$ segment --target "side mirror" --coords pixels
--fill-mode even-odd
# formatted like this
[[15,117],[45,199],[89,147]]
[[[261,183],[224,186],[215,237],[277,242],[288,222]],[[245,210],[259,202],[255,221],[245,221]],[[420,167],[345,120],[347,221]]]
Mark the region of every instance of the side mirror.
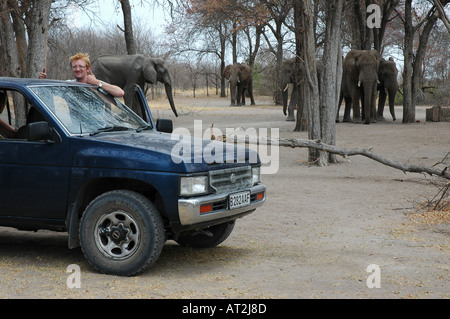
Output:
[[173,129],[173,124],[172,120],[168,119],[157,119],[156,126],[157,131],[168,133],[172,133]]
[[57,132],[50,126],[48,122],[43,121],[39,122],[34,122],[27,125],[28,133],[28,141],[44,141],[47,143],[61,143],[61,138]]

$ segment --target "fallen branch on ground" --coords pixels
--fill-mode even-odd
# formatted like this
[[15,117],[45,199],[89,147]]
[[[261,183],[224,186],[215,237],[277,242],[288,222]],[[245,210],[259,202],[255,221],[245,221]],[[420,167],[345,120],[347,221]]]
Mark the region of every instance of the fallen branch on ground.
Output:
[[[273,141],[269,138],[256,138],[246,137],[244,143],[251,144],[276,145],[287,147],[304,147],[317,149],[322,151],[340,155],[344,157],[359,155],[367,157],[380,163],[400,170],[404,172],[421,173],[425,173],[433,176],[433,175],[450,180],[450,168],[448,165],[443,168],[437,168],[435,164],[431,167],[398,162],[371,152],[371,148],[365,149],[357,148],[347,149],[323,143],[319,140],[316,141],[303,139],[295,139],[293,138],[289,139],[283,138]],[[234,138],[227,138],[228,142],[234,141],[234,143],[239,143],[244,142],[240,140],[238,136],[234,136]],[[443,164],[443,161],[438,163]]]

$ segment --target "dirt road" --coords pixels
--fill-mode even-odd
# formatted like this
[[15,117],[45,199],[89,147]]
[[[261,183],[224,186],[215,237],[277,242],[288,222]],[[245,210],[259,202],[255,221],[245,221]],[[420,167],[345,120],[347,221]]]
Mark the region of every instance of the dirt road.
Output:
[[[0,227],[0,298],[450,298],[449,265],[450,261],[448,213],[435,224],[415,212],[419,202],[432,199],[437,192],[436,179],[418,174],[404,173],[359,156],[348,159],[339,158],[340,163],[324,167],[309,166],[306,162],[307,149],[280,148],[278,164],[274,158],[271,164],[280,166],[275,174],[266,174],[262,178],[268,189],[266,204],[251,215],[237,221],[235,229],[228,240],[215,249],[203,250],[186,249],[167,241],[160,258],[153,268],[137,277],[127,278],[98,274],[88,265],[80,249],[67,250],[66,235],[43,231],[31,233]],[[417,118],[421,122],[407,125],[392,121],[386,111],[387,121],[369,125],[342,123],[337,124],[337,145],[341,147],[372,147],[374,152],[398,161],[419,163],[430,166],[442,159],[450,150],[450,123],[425,123],[425,108],[418,107]],[[230,108],[226,99],[205,99],[179,98],[175,100],[180,116],[175,119],[166,103],[152,103],[154,116],[172,118],[176,127],[184,127],[193,130],[194,120],[202,120],[203,131],[212,125],[224,131],[228,128],[278,128],[280,137],[307,138],[306,133],[292,132],[295,122],[286,122],[280,107],[272,106],[269,99],[256,99],[257,106],[251,106]],[[66,268],[72,264],[79,265],[81,272],[81,288],[68,288]],[[401,120],[401,108],[397,108],[397,117]]]

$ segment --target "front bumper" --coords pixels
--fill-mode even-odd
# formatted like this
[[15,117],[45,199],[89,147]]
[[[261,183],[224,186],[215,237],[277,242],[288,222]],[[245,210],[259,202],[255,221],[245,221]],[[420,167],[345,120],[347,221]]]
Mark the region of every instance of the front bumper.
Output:
[[[194,198],[184,199],[178,199],[178,207],[180,222],[182,226],[198,224],[216,220],[240,215],[246,212],[250,212],[263,205],[266,198],[266,189],[265,185],[259,184],[248,189],[250,192],[251,200],[250,205],[231,210],[230,211],[228,201],[230,193],[208,195]],[[213,208],[212,211],[205,213],[201,213],[201,206],[209,205],[211,204]],[[262,194],[261,198],[256,197],[258,194]]]

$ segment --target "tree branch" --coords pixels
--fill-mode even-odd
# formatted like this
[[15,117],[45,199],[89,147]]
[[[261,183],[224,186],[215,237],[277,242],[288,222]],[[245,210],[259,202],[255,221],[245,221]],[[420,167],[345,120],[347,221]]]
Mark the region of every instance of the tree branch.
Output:
[[[401,170],[402,172],[423,173],[440,177],[450,180],[450,167],[446,166],[443,168],[437,168],[435,163],[432,168],[424,166],[398,162],[388,158],[372,153],[371,148],[365,149],[357,148],[347,149],[322,143],[320,140],[312,141],[314,140],[298,139],[291,138],[291,139],[282,138],[273,141],[269,138],[256,138],[246,137],[245,142],[250,144],[277,145],[285,147],[292,147],[290,148],[302,147],[313,148],[322,151],[340,155],[344,157],[360,155],[367,157],[382,164]],[[238,143],[243,142],[236,136],[227,139],[228,142]],[[436,163],[439,164],[443,164],[443,161]]]
[[450,22],[445,13],[443,4],[442,4],[440,0],[433,0],[439,14],[439,16],[442,21],[444,25],[447,29],[450,35]]

